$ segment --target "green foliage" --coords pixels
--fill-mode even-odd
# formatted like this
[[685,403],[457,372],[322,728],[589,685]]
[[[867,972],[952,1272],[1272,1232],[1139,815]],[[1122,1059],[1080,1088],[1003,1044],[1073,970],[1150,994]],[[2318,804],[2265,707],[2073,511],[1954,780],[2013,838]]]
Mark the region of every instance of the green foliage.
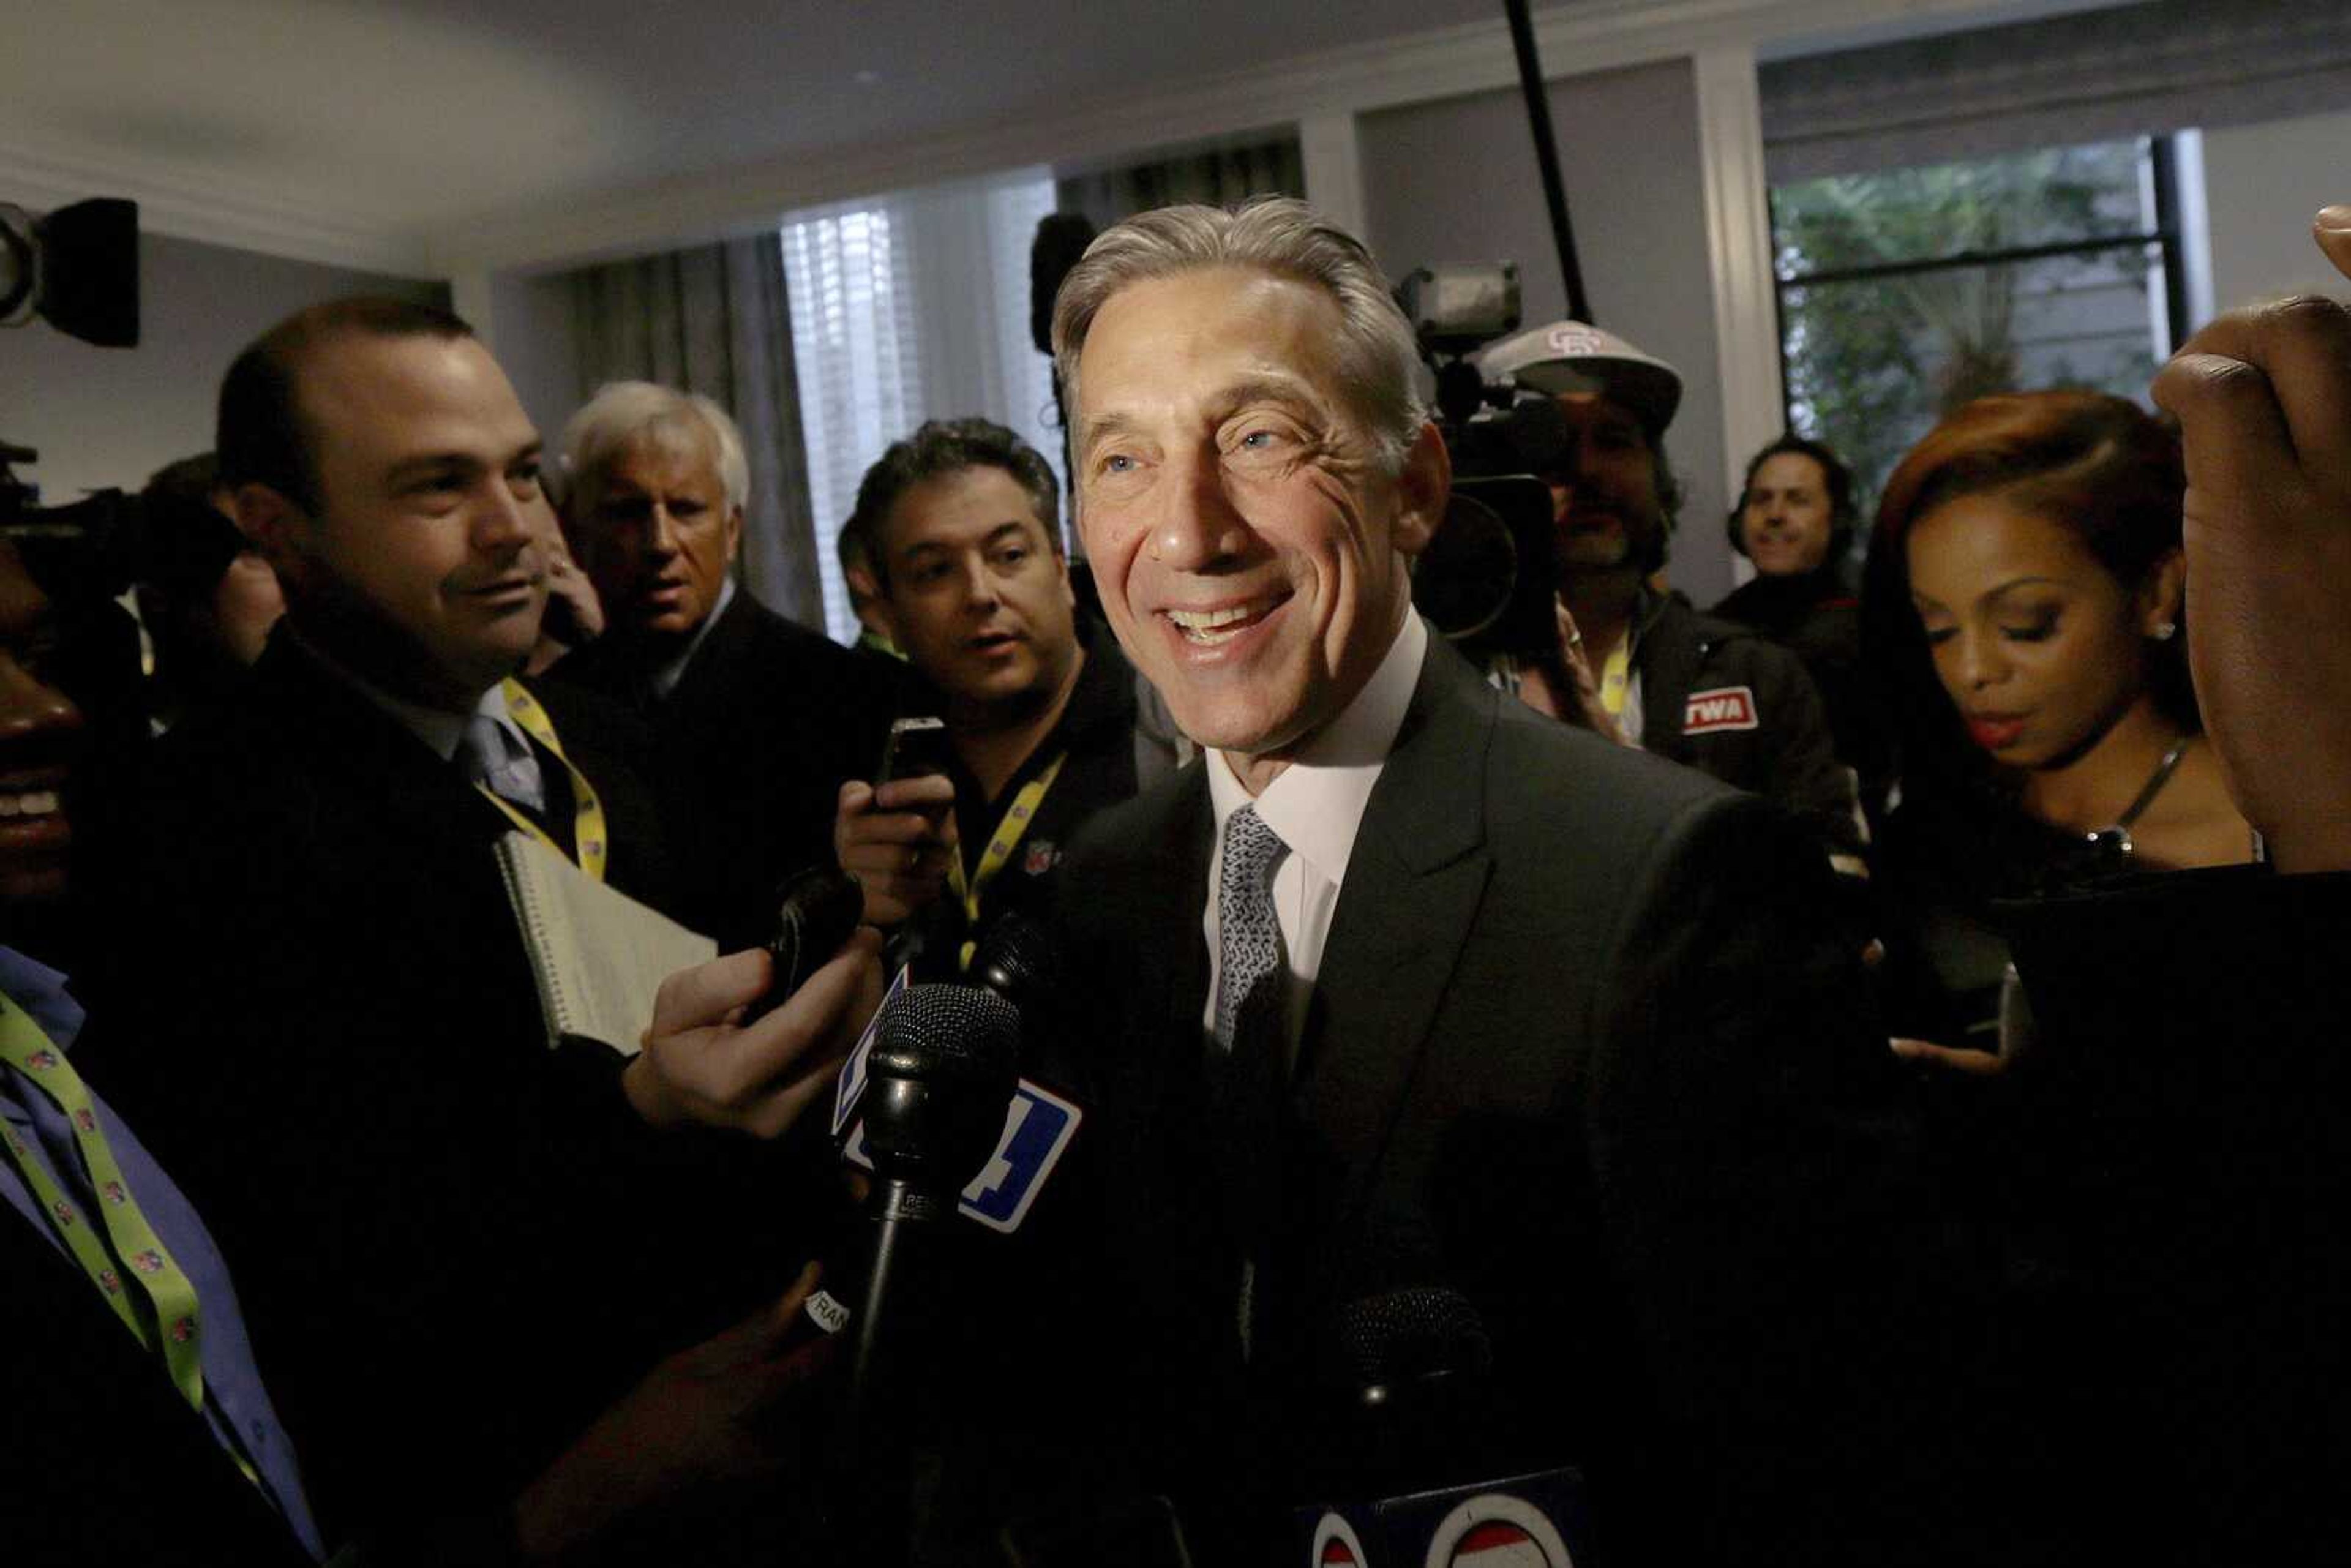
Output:
[[[1772,206],[1789,402],[1796,426],[1842,452],[1865,492],[1874,493],[1899,457],[1946,412],[1980,395],[2017,388],[2024,376],[2018,331],[2021,301],[2074,282],[2141,284],[2147,266],[2142,246],[2112,246],[2075,256],[1946,267],[1818,284],[1802,281],[1814,274],[2143,234],[2139,185],[2143,143],[2121,141],[1972,162],[1816,179],[1773,189]],[[2138,352],[2128,368],[2100,366],[2085,374],[2060,355],[2039,354],[2034,366],[2041,385],[2143,376],[2150,354]]]

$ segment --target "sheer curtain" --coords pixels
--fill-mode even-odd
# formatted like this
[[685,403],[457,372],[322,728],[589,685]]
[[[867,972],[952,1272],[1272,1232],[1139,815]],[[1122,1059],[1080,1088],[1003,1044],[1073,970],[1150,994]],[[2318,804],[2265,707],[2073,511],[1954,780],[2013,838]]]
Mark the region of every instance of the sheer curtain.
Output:
[[771,234],[580,270],[569,277],[575,340],[580,348],[581,400],[610,380],[640,379],[704,393],[726,409],[742,429],[750,475],[741,570],[745,587],[777,612],[812,626],[822,623],[824,607],[816,538],[811,527],[793,354],[788,351],[786,286],[777,236]]
[[1301,153],[1294,134],[1249,145],[1232,146],[1063,179],[1056,191],[1061,210],[1083,214],[1102,230],[1134,214],[1167,204],[1188,204],[1227,206],[1257,195],[1305,196]]
[[981,415],[1010,427],[1059,465],[1061,444],[1052,409],[1050,363],[1029,338],[1029,253],[1036,225],[1055,207],[1050,172],[1037,168],[974,183],[906,191],[789,214],[780,230],[782,267],[791,304],[791,339],[800,390],[800,420],[826,623],[837,638],[853,637],[854,624],[833,546],[864,472],[887,445],[927,419]]

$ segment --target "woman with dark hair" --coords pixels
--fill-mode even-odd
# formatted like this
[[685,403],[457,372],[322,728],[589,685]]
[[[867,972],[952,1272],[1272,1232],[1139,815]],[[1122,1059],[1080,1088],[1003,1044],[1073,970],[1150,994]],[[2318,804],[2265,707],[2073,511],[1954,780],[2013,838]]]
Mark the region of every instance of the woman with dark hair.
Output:
[[1798,655],[1823,695],[1838,758],[1858,772],[1862,802],[1875,814],[1886,779],[1886,750],[1868,686],[1861,676],[1858,600],[1849,561],[1856,524],[1852,473],[1830,447],[1791,431],[1757,452],[1750,461],[1740,500],[1726,523],[1731,548],[1753,561],[1758,575],[1714,606],[1711,613],[1749,626]]
[[1896,727],[1902,782],[1877,854],[1881,891],[1890,904],[1896,1032],[1985,1047],[1993,1045],[2006,950],[1986,917],[1991,904],[2129,869],[2168,870],[2250,860],[2255,841],[2230,800],[2201,728],[2188,674],[2183,627],[2182,467],[2178,437],[2135,404],[2105,394],[2065,392],[1978,399],[1948,417],[1899,464],[1881,497],[1863,596],[1864,646]]

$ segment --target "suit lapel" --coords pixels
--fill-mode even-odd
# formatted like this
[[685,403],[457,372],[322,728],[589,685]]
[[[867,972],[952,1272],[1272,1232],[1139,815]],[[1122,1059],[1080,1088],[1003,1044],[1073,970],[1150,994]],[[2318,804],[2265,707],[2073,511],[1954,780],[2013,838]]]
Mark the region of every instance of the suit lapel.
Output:
[[1130,1039],[1103,1043],[1113,1050],[1125,1091],[1121,1102],[1134,1107],[1138,1134],[1153,1124],[1172,1075],[1187,1082],[1199,1076],[1208,962],[1200,926],[1215,832],[1204,769],[1188,769],[1164,790],[1166,807],[1134,835],[1134,842],[1148,862],[1125,879],[1135,904],[1130,930],[1143,934],[1144,947],[1136,953]]
[[1483,821],[1483,773],[1493,721],[1493,695],[1447,647],[1433,644],[1396,742],[1367,803],[1327,941],[1302,1046],[1295,1100],[1333,1167],[1330,1183],[1318,1197],[1325,1222],[1350,1212],[1361,1197],[1394,1126],[1489,875]]
[[429,844],[495,840],[507,826],[504,816],[447,763],[387,714],[317,664],[290,637],[273,638],[254,683],[262,701],[275,706],[286,743],[311,758],[319,779],[340,778],[345,782],[321,794],[321,810],[373,812],[385,831]]
[[706,727],[717,727],[720,733],[731,733],[731,716],[723,710],[733,696],[728,673],[738,668],[758,632],[758,608],[747,589],[738,583],[736,594],[688,660],[670,695],[656,706],[664,728],[675,733],[695,733]]

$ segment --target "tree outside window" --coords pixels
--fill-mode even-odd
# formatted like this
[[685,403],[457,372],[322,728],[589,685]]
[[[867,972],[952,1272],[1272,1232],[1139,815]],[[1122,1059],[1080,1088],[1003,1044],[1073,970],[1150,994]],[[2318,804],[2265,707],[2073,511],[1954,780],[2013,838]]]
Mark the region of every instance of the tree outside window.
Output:
[[2144,401],[2149,377],[2170,347],[2179,308],[2168,145],[2161,139],[2137,139],[1925,167],[1828,176],[1776,187],[1771,195],[1789,424],[1843,453],[1865,495],[1873,495],[1902,455],[1949,410],[1987,392],[2067,386],[2107,391]]

